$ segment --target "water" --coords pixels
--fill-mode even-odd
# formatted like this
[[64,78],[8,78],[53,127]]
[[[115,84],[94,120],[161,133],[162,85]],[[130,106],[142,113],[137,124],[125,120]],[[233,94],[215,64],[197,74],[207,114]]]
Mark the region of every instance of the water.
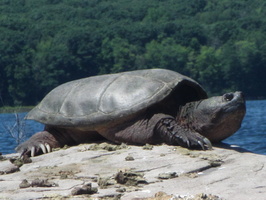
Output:
[[10,132],[17,133],[21,132],[25,133],[21,135],[25,136],[21,140],[24,141],[32,135],[37,132],[43,130],[44,126],[41,124],[37,122],[30,120],[23,120],[23,119],[26,114],[27,113],[19,113],[18,116],[20,124],[21,122],[20,126],[16,126],[17,122],[15,114],[0,114],[0,152],[3,154],[13,153],[16,151],[14,150],[18,143],[16,142],[19,142],[10,135]]
[[266,138],[266,100],[258,100],[256,101],[247,101],[246,105],[247,107],[247,112],[245,117],[243,121],[241,129],[232,136],[223,141],[226,143],[231,144],[235,144],[246,149],[259,154],[263,154],[266,155],[266,142],[265,144]]
[[[255,153],[262,154],[266,155],[266,142],[265,144],[266,138],[266,100],[262,100],[260,101],[247,101],[247,112],[241,128],[239,131],[229,138],[223,141],[224,143],[233,144],[239,146]],[[7,128],[12,127],[15,123],[16,119],[14,114],[0,114],[0,152],[4,154],[10,153],[14,153],[14,150],[17,145],[16,140],[9,135]],[[34,121],[26,120],[24,126],[20,126],[24,129],[22,131],[27,134],[25,139],[29,137],[36,132],[43,130],[43,125]],[[24,117],[26,113],[20,113],[19,116],[21,120]]]

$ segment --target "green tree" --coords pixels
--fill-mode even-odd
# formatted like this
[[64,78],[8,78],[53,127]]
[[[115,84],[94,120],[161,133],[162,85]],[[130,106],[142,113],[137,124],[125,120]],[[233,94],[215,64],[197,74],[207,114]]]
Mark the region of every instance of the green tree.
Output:
[[187,48],[175,43],[174,39],[170,38],[166,38],[161,41],[152,41],[146,45],[146,51],[144,55],[143,56],[144,59],[143,66],[140,66],[140,68],[163,68],[178,71],[181,73],[184,73],[186,62],[187,62],[188,52]]

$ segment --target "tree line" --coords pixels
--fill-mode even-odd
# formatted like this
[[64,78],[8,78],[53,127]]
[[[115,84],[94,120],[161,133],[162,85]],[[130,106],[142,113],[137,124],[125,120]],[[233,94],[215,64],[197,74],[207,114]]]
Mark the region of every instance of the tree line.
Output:
[[191,77],[200,82],[210,95],[219,95],[225,92],[239,90],[243,91],[248,98],[265,98],[266,74],[266,12],[266,2],[259,0],[192,0],[186,1],[178,0],[40,0],[1,0],[0,6],[0,105],[35,105],[53,88],[61,83],[80,78],[101,74],[141,69],[158,68],[164,68],[176,71]]

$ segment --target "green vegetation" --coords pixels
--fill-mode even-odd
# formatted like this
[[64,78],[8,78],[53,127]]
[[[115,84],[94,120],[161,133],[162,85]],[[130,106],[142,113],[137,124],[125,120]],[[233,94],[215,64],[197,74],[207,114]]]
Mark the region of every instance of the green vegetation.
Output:
[[34,107],[32,106],[24,106],[12,107],[6,106],[4,107],[0,107],[0,113],[17,113],[28,112]]
[[75,79],[99,74],[149,68],[165,68],[177,71],[192,77],[201,83],[211,95],[220,94],[227,91],[243,90],[249,98],[266,97],[266,37],[266,2],[259,0],[191,0],[187,1],[175,0],[0,0],[0,105],[33,105],[40,101],[46,93],[59,84]]

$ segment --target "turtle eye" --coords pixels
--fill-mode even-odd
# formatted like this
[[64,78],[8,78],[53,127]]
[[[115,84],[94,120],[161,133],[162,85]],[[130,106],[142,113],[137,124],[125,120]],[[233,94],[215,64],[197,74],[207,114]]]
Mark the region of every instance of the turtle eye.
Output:
[[224,100],[226,101],[230,101],[234,98],[234,94],[232,93],[227,93],[223,95]]

